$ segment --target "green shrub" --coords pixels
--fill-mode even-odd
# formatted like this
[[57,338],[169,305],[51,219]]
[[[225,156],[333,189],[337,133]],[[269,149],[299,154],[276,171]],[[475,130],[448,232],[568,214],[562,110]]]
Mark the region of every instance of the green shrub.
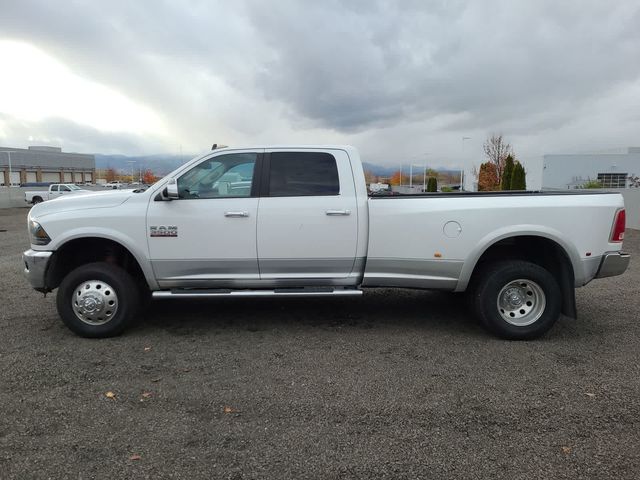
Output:
[[586,189],[594,189],[603,188],[603,187],[600,181],[596,180],[589,180],[581,186],[581,188]]
[[512,175],[511,182],[510,190],[526,190],[526,173],[524,168],[520,162],[515,161]]
[[434,177],[429,177],[427,185],[427,192],[437,192],[437,179]]
[[501,179],[501,190],[511,190],[511,185],[514,168],[514,160],[512,155],[508,155],[505,161]]

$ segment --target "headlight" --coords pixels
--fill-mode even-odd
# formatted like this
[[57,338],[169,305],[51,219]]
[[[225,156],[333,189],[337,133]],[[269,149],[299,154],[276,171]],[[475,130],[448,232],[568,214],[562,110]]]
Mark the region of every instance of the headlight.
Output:
[[47,233],[39,223],[32,220],[29,223],[29,231],[31,239],[31,243],[35,245],[47,245],[51,240]]

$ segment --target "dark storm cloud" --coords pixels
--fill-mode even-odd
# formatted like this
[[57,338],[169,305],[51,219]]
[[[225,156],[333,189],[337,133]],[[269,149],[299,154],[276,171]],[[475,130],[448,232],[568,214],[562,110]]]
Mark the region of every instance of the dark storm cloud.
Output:
[[337,129],[359,129],[370,124],[395,122],[399,117],[437,115],[441,113],[470,113],[469,126],[517,118],[541,111],[567,107],[640,75],[640,62],[630,60],[640,54],[638,22],[639,7],[623,2],[540,2],[428,2],[377,4],[365,9],[351,10],[339,3],[303,5],[296,2],[257,4],[250,11],[264,38],[277,54],[263,74],[261,83],[269,95],[285,101],[302,114]]

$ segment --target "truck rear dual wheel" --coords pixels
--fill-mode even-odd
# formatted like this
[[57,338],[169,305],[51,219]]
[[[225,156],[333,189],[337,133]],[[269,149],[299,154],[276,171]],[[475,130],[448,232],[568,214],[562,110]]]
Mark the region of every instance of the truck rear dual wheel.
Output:
[[57,308],[60,316],[67,327],[79,336],[90,338],[103,338],[119,335],[131,322],[139,310],[140,290],[131,276],[125,271],[117,266],[104,262],[96,262],[80,266],[71,272],[62,280],[57,293]]
[[483,271],[472,294],[472,305],[482,325],[491,332],[503,338],[515,340],[535,339],[545,334],[559,318],[561,309],[561,293],[559,285],[552,274],[544,268],[530,262],[512,260],[491,264]]

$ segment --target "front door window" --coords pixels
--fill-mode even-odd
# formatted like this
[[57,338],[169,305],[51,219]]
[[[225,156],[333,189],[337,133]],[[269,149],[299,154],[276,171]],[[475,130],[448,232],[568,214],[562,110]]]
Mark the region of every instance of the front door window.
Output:
[[257,157],[257,153],[239,153],[213,157],[198,164],[177,179],[179,199],[207,199],[223,197],[250,197],[251,195],[254,170]]

